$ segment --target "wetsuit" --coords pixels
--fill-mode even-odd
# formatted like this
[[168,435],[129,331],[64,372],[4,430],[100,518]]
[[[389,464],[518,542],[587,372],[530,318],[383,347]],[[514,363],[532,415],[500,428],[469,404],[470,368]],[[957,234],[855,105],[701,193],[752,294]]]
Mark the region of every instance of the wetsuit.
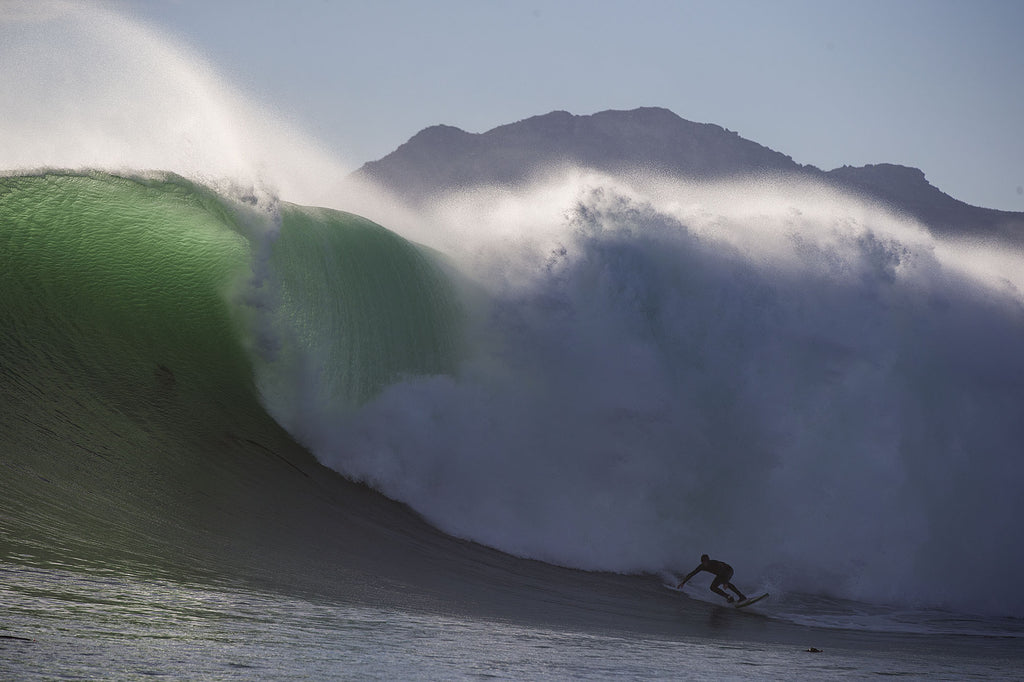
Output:
[[710,587],[712,591],[724,597],[732,603],[733,599],[722,588],[723,585],[738,595],[741,600],[747,599],[731,582],[734,571],[730,565],[724,562],[712,559],[708,559],[700,564],[684,578],[680,585],[686,582],[699,572],[704,571],[710,572],[715,576]]

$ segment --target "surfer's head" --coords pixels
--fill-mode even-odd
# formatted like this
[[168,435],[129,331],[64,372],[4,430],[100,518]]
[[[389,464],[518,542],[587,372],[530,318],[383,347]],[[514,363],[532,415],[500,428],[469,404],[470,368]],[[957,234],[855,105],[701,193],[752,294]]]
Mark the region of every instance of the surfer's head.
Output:
[[709,559],[709,555],[705,554],[701,554],[701,563],[705,563],[710,560]]

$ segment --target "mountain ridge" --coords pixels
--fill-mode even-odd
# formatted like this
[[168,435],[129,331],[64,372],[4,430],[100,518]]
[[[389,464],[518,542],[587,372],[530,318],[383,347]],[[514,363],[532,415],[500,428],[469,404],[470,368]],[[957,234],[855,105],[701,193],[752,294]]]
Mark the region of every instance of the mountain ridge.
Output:
[[372,181],[416,206],[440,193],[483,185],[515,186],[552,167],[575,165],[615,174],[642,171],[666,174],[688,179],[709,180],[768,173],[810,177],[879,202],[919,220],[937,233],[997,237],[1024,246],[1024,213],[976,207],[953,198],[930,184],[922,170],[889,162],[856,167],[846,165],[828,171],[796,162],[790,157],[715,124],[691,122],[661,107],[643,107],[630,110],[607,110],[584,116],[558,110],[496,127],[482,133],[470,133],[448,124],[426,127],[383,158],[366,163],[351,175],[355,178]]

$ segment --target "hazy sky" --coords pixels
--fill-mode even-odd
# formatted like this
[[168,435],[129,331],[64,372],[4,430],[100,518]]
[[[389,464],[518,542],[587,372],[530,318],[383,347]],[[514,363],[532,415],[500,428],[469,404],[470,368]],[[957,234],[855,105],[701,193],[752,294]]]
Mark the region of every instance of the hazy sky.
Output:
[[805,163],[828,169],[844,164],[897,163],[920,167],[935,186],[963,201],[989,207],[1024,211],[1024,3],[1020,0],[870,0],[814,1],[520,0],[112,0],[112,5],[192,48],[229,82],[309,133],[351,169],[386,154],[424,127],[442,122],[475,132],[561,108],[580,115],[608,109],[662,106],[689,120],[716,123]]

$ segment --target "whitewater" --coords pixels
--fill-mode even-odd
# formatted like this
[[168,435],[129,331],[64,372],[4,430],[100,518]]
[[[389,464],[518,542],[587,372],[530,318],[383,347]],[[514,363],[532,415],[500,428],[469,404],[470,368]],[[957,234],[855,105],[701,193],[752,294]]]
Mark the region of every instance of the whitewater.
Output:
[[[21,680],[56,676],[291,677],[745,677],[836,679],[879,672],[936,678],[1001,677],[1020,666],[1023,555],[1015,541],[1022,511],[1024,255],[1000,243],[937,237],[908,217],[805,178],[757,176],[712,183],[575,168],[542,169],[528,185],[450,192],[420,208],[344,178],[344,167],[266,108],[252,106],[193,54],[158,32],[96,5],[13,3],[0,24],[3,91],[21,94],[0,100],[0,400],[0,569],[4,604],[1,673]],[[756,612],[728,610],[696,579],[683,596],[664,590],[707,553],[732,563],[741,589],[773,594]]]
[[[950,607],[1003,615],[1021,612],[1024,596],[1013,580],[1024,559],[1009,540],[1021,515],[1019,450],[1024,366],[1016,349],[1024,334],[1019,257],[987,270],[958,256],[969,248],[940,242],[919,225],[858,199],[810,183],[768,179],[704,186],[654,179],[629,183],[591,173],[561,174],[519,194],[487,189],[441,201],[416,236],[449,254],[473,288],[466,357],[453,375],[418,377],[390,384],[360,407],[315,381],[303,388],[315,400],[270,400],[272,413],[329,465],[413,506],[445,531],[523,556],[589,570],[652,572],[690,565],[702,551],[733,558],[774,590],[809,592],[871,602]],[[323,356],[344,325],[320,316],[319,342],[309,346],[306,363]],[[331,377],[331,359],[311,375]]]

